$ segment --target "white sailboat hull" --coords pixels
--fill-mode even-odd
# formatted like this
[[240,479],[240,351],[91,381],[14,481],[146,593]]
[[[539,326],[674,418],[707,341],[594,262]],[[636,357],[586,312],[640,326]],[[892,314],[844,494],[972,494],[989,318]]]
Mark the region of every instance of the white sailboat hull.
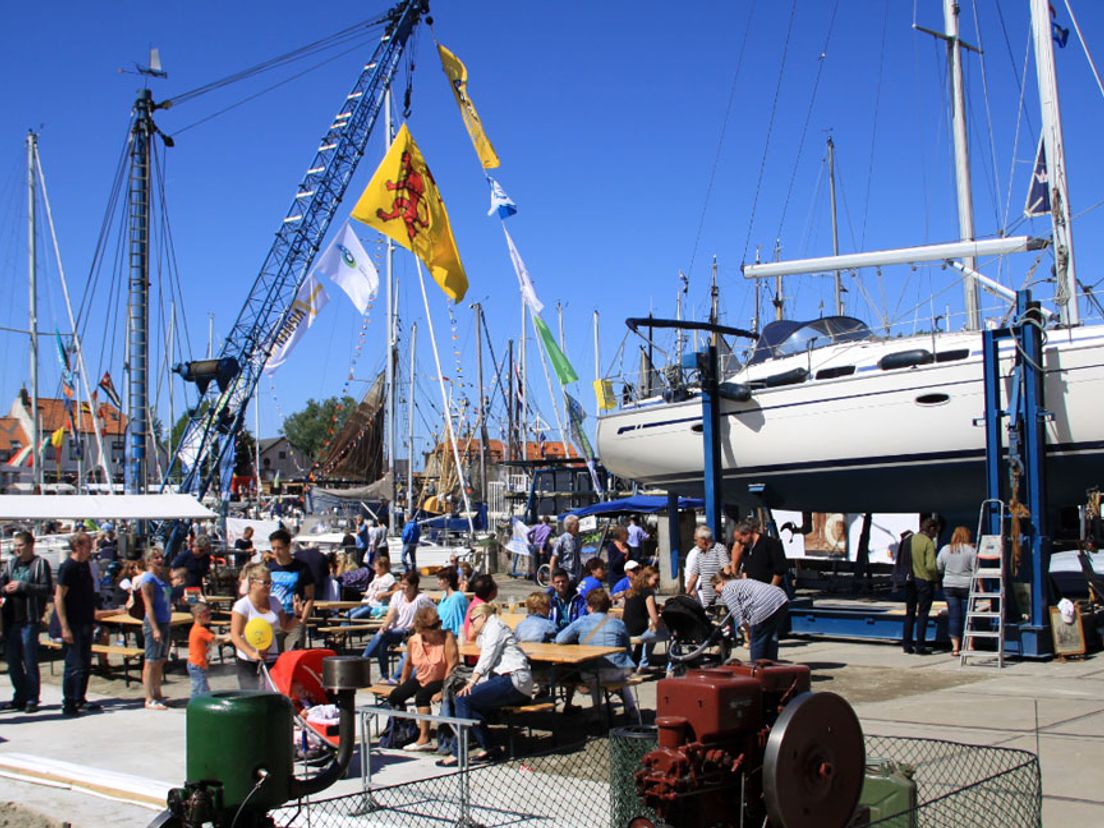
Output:
[[[748,484],[766,483],[768,503],[774,507],[850,512],[883,511],[972,512],[984,497],[984,397],[980,334],[962,332],[897,339],[843,343],[755,365],[727,378],[729,382],[753,383],[803,367],[811,379],[797,384],[755,390],[749,402],[722,402],[720,432],[725,501],[750,504]],[[1049,502],[1060,505],[1082,503],[1086,489],[1104,481],[1104,419],[1098,410],[1104,399],[1104,327],[1091,327],[1049,332],[1045,352],[1044,406],[1054,415],[1046,425]],[[700,396],[691,399],[673,404],[657,398],[600,418],[596,437],[603,466],[624,478],[683,494],[703,493],[703,446]],[[939,354],[958,353],[959,359],[890,370],[878,368],[882,356],[920,348]],[[1001,370],[1007,390],[1013,355],[1011,342],[1001,352]],[[821,371],[855,365],[852,375],[815,380]]]

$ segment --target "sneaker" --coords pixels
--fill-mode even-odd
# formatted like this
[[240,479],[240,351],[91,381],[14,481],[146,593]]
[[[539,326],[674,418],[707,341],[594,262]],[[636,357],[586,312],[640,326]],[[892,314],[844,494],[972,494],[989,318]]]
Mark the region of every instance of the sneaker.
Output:
[[151,701],[146,701],[144,707],[149,710],[165,711],[169,709],[165,704],[157,700],[149,700]]
[[100,712],[104,709],[100,703],[83,701],[78,704],[78,707],[85,712]]
[[38,703],[34,702],[30,702],[23,706],[23,711],[28,714],[33,714],[38,712],[39,708]]
[[63,706],[62,711],[62,715],[65,717],[76,717],[81,715],[81,711],[75,706]]
[[7,711],[21,710],[25,707],[24,703],[13,700],[8,702],[0,703],[0,710]]
[[408,752],[426,752],[433,751],[436,749],[432,742],[428,742],[420,743],[416,741],[408,744],[403,747],[402,750]]

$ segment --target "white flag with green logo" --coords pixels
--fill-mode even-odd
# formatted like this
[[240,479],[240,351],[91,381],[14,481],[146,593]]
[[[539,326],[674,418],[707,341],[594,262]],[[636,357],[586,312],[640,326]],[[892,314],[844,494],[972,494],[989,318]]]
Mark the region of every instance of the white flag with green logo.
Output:
[[379,282],[378,272],[348,222],[346,222],[319,260],[314,270],[315,277],[325,277],[336,283],[346,294],[362,315],[366,313],[370,304],[378,290]]

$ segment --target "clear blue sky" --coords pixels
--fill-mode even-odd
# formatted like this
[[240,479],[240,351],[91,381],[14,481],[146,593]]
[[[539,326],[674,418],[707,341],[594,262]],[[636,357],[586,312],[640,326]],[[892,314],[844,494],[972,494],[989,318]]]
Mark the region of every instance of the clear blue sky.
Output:
[[[627,315],[672,315],[680,269],[690,274],[690,307],[700,319],[707,311],[709,262],[717,255],[725,321],[750,326],[754,294],[738,268],[760,248],[769,260],[778,239],[785,259],[831,252],[823,144],[830,129],[837,149],[843,251],[951,240],[957,236],[943,45],[912,29],[914,3],[797,2],[791,27],[791,3],[514,3],[478,1],[434,4],[434,34],[468,64],[470,91],[504,164],[495,174],[521,210],[508,224],[556,328],[555,305],[563,303],[568,352],[582,379],[575,393],[593,413],[591,313],[601,312],[602,373],[614,373]],[[0,65],[7,80],[0,94],[0,326],[26,328],[24,135],[36,128],[71,288],[82,295],[139,77],[120,73],[158,45],[169,80],[152,82],[155,98],[164,99],[336,31],[385,8],[383,3],[313,5],[277,0],[267,3],[20,3],[6,10]],[[288,75],[284,71],[157,114],[157,122],[177,143],[167,154],[167,196],[194,357],[205,352],[208,313],[214,313],[217,342],[235,318],[319,139],[371,51],[369,45],[193,129],[184,128]],[[475,396],[471,301],[483,301],[499,358],[519,328],[516,284],[497,219],[487,218],[487,187],[437,60],[428,29],[417,37],[411,128],[441,187],[472,288],[456,311],[458,339],[453,342],[442,293],[430,291],[445,374],[456,377],[454,347],[461,351],[466,394]],[[1029,67],[1023,119],[1018,119],[1018,84],[1027,45],[1027,2],[978,1],[979,39],[972,3],[963,3],[963,35],[985,46],[986,97],[978,56],[967,58],[977,233],[984,237],[1018,219],[1039,129],[1033,66]],[[1101,100],[1075,35],[1058,53],[1080,277],[1096,283],[1104,210],[1086,211],[1102,199],[1099,142]],[[343,389],[361,322],[336,291],[318,324],[273,382],[262,380],[262,436],[272,436],[283,415]],[[961,304],[961,289],[939,269],[898,269],[850,283],[847,311],[876,323],[875,305],[904,331]],[[105,267],[95,301],[98,319],[84,332],[91,374],[109,370],[122,386],[122,342],[109,343],[122,310],[108,310],[112,267]],[[787,315],[807,318],[832,309],[828,278],[787,280]],[[4,332],[0,393],[9,400],[28,375],[25,338]],[[374,310],[355,375],[367,378],[383,365],[383,301]],[[403,325],[423,316],[410,256],[396,258]],[[40,326],[66,328],[56,276],[51,264],[43,272]],[[439,406],[424,323],[419,321],[419,396]],[[1090,47],[1104,41],[1104,6],[1074,3]],[[376,134],[338,218],[342,220],[373,171],[383,138]],[[1035,259],[1025,256],[1005,261],[1004,281],[1018,286]],[[58,370],[52,352],[43,353],[42,394],[56,394]],[[941,29],[941,2],[916,3],[919,24]],[[551,421],[540,363],[530,360],[530,384]],[[1025,231],[1045,236],[1050,223],[1034,220]],[[371,250],[374,233],[357,228]]]

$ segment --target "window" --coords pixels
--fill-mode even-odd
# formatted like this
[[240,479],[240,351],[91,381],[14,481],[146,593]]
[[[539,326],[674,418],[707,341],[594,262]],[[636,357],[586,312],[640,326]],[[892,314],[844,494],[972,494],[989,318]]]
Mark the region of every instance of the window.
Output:
[[278,459],[285,460],[287,456],[285,451],[280,451],[278,454]]
[[75,461],[81,456],[82,438],[78,435],[70,435],[68,442],[68,460]]

